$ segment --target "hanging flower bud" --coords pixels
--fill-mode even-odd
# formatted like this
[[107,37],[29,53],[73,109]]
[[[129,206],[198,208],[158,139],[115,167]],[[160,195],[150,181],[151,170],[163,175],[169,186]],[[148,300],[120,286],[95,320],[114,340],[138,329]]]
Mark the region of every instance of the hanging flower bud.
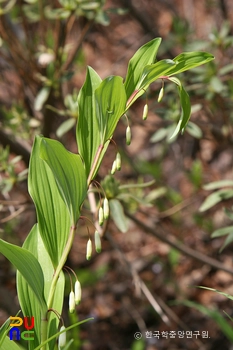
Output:
[[119,152],[117,152],[116,159],[116,168],[119,172],[121,169],[121,156]]
[[74,290],[75,288],[75,302],[77,306],[80,302],[81,300],[81,292],[82,294],[80,282],[77,280],[76,279]]
[[104,198],[103,209],[104,218],[106,221],[109,217],[109,203],[107,198],[106,197]]
[[[66,344],[66,332],[63,332],[63,333],[59,335],[58,341],[59,349],[65,346]],[[65,330],[65,326],[61,326],[60,331],[61,331]]]
[[99,225],[102,226],[104,221],[104,212],[102,207],[100,207],[99,210]]
[[69,309],[70,313],[73,313],[75,309],[75,295],[73,291],[71,291],[69,295]]
[[116,164],[116,160],[114,160],[111,171],[111,174],[114,175],[116,171],[117,167]]
[[148,115],[148,105],[147,102],[144,106],[142,119],[145,120],[147,119]]
[[129,145],[130,145],[131,141],[131,131],[130,126],[127,126],[126,131],[126,144]]
[[92,243],[90,237],[87,243],[86,255],[86,259],[89,260],[90,260],[92,253]]
[[101,241],[100,236],[98,231],[95,231],[95,237],[94,235],[95,241],[95,248],[97,253],[100,253],[101,251]]
[[163,86],[160,90],[158,98],[158,102],[162,102],[161,101],[164,95],[164,88]]

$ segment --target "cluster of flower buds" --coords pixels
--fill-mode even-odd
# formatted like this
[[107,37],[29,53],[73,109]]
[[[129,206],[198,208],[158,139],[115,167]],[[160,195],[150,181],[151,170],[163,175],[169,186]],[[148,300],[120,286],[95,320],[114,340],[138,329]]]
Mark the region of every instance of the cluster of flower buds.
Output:
[[72,313],[75,311],[75,306],[79,304],[81,300],[81,296],[82,294],[81,289],[81,285],[78,279],[77,279],[75,283],[74,290],[74,292],[72,289],[69,295],[69,312]]
[[102,206],[99,208],[98,217],[99,215],[99,225],[102,226],[104,222],[104,212]]
[[119,152],[117,152],[116,158],[113,163],[111,171],[112,176],[115,172],[117,171],[115,170],[120,171],[121,169],[121,156]]
[[109,217],[109,203],[107,198],[105,197],[103,202],[103,206],[104,207],[100,206],[98,214],[99,218],[99,225],[102,226],[105,218],[106,221]]

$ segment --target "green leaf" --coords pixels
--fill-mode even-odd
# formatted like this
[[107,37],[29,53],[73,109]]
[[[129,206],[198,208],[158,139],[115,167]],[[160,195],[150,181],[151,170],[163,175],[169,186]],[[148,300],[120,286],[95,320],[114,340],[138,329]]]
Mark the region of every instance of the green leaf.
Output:
[[175,137],[181,130],[183,132],[189,120],[191,112],[191,106],[190,99],[188,94],[185,90],[179,79],[178,79],[174,77],[170,77],[169,80],[173,81],[177,86],[179,90],[180,100],[181,101],[182,113],[176,128],[174,132],[171,137],[171,138]]
[[11,324],[9,317],[3,324],[0,328],[0,348],[2,348],[2,345],[6,336],[7,336],[7,334],[10,329],[10,322]]
[[162,60],[154,64],[146,65],[143,70],[140,79],[139,79],[134,91],[129,98],[127,104],[127,108],[129,108],[136,100],[139,97],[143,94],[150,84],[159,78],[164,76],[169,73],[174,66],[175,62],[169,59],[165,59],[167,60]]
[[202,135],[202,131],[200,127],[194,123],[190,121],[189,121],[186,128],[187,132],[192,136],[199,139],[201,138],[203,134]]
[[223,244],[220,249],[220,253],[224,250],[222,249],[226,249],[224,248],[233,242],[233,232],[231,232],[226,238]]
[[0,239],[0,251],[16,268],[20,272],[27,282],[36,297],[42,311],[42,312],[46,312],[46,304],[44,296],[44,279],[43,272],[39,263],[32,253],[25,249],[12,244],[6,242]]
[[[79,153],[81,156],[85,165],[86,177],[89,175],[95,159],[95,157],[101,144],[101,140],[100,136],[99,125],[97,120],[96,111],[95,90],[100,84],[102,80],[94,70],[90,67],[88,67],[85,82],[79,93],[78,98],[78,102],[79,114],[77,126],[76,131],[76,136],[78,147]],[[95,168],[92,178],[94,178],[97,171],[102,158],[100,156],[99,161]],[[108,145],[107,146],[107,142],[102,152],[102,157]]]
[[160,128],[151,136],[150,141],[150,142],[155,143],[160,141],[166,137],[168,133],[168,129],[166,128]]
[[[233,342],[233,337],[232,328],[226,320],[221,314],[218,310],[210,309],[209,308],[197,303],[191,301],[185,300],[187,301],[182,301],[181,304],[194,308],[200,312],[206,315],[212,319],[217,323],[221,330],[230,341]],[[215,291],[214,290],[210,288],[200,287],[206,289]],[[223,294],[224,296],[224,293],[219,292],[219,294]]]
[[46,138],[42,138],[40,150],[40,156],[48,165],[52,171],[54,176],[61,195],[69,210],[71,216],[72,224],[76,225],[80,215],[80,208],[86,196],[87,190],[87,182],[84,167],[80,155],[75,154],[67,151],[61,143],[57,141]]
[[126,94],[122,79],[121,77],[115,76],[111,76],[106,78],[95,91],[96,105],[96,112],[99,129],[101,139],[100,139],[102,146],[108,140],[112,137],[113,133],[118,122],[120,118],[124,113],[126,105]]
[[69,212],[60,194],[56,181],[52,172],[48,165],[39,156],[42,138],[38,135],[35,139],[30,160],[28,186],[29,192],[35,204],[40,234],[42,238],[47,251],[53,263],[54,267],[58,265],[66,244],[70,230],[71,224],[71,220]]
[[99,2],[93,1],[87,1],[89,2],[84,2],[80,4],[80,7],[84,10],[95,10],[99,8],[100,6]]
[[166,74],[173,69],[175,65],[176,65],[174,61],[170,59],[164,59],[154,64],[148,65],[144,67],[141,78],[138,83],[136,87],[136,90],[142,89],[146,89],[149,85],[150,84],[162,76],[166,76]]
[[232,208],[233,210],[232,206],[230,209],[226,208],[224,208],[224,211],[228,218],[233,221],[233,212]]
[[125,233],[128,229],[128,222],[126,217],[125,216],[123,208],[119,200],[115,199],[111,199],[109,202],[110,208],[110,213],[113,220],[116,225],[121,232]]
[[233,226],[226,226],[228,227],[224,227],[216,230],[211,234],[211,238],[214,238],[223,236],[230,233],[233,233]]
[[218,293],[218,294],[226,296],[228,299],[233,300],[233,296],[224,292],[220,291],[216,289],[211,288],[203,286],[196,286],[199,288],[208,290]]
[[232,186],[233,186],[233,181],[231,180],[222,180],[218,181],[212,182],[203,186],[204,189],[207,190],[213,190],[218,189],[223,187]]
[[38,93],[35,99],[34,104],[34,108],[36,111],[40,111],[43,107],[43,106],[47,100],[50,93],[50,87],[43,87]]
[[25,350],[25,349],[15,342],[11,340],[10,340],[7,336],[4,340],[3,344],[1,346],[1,350]]
[[71,118],[65,121],[60,125],[56,131],[56,133],[57,137],[61,137],[70,130],[71,130],[74,125],[75,125],[76,121],[74,118]]
[[205,211],[212,207],[216,204],[222,201],[233,197],[233,190],[226,189],[222,189],[211,194],[207,197],[199,209],[201,212]]
[[54,334],[50,337],[44,342],[34,349],[34,350],[38,350],[41,349],[41,348],[52,340],[56,338],[61,334],[68,331],[69,330],[80,325],[85,323],[94,319],[93,317],[86,319],[82,321],[80,321],[76,323],[71,325],[72,326],[67,327],[63,330]]
[[[31,252],[38,260],[42,268],[44,277],[44,290],[45,300],[48,300],[49,293],[54,273],[54,269],[50,258],[46,250],[43,242],[39,233],[38,224],[35,224],[25,241],[23,247]],[[40,306],[31,291],[26,282],[22,277],[21,273],[17,273],[17,288],[20,305],[22,309],[24,315],[35,316],[35,337],[34,341],[30,341],[30,349],[34,350],[34,348],[40,344],[41,324],[41,313]],[[64,295],[64,290],[65,282],[64,275],[65,274],[61,273],[56,286],[55,296],[53,302],[52,308],[61,314],[62,310]],[[48,313],[49,326],[49,334],[50,336],[56,332],[59,324],[59,320],[53,312]],[[49,344],[49,349],[54,350],[55,340]],[[28,302],[30,299],[30,303]]]
[[129,62],[126,77],[124,84],[125,84],[125,88],[127,97],[128,99],[135,90],[142,73],[143,70],[146,65],[151,64],[155,61],[157,52],[159,47],[161,43],[161,38],[156,38],[147,43],[138,49]]
[[[4,6],[6,7],[2,7],[0,4],[0,16],[4,14],[6,14],[11,11],[14,6],[15,6],[16,0],[12,0],[8,1],[6,5]],[[0,1],[0,3],[3,2],[5,1]]]
[[171,75],[180,73],[185,71],[199,66],[207,63],[213,60],[214,56],[213,55],[206,52],[184,52],[175,57],[173,60],[176,64],[171,70],[168,74],[168,76],[172,76]]

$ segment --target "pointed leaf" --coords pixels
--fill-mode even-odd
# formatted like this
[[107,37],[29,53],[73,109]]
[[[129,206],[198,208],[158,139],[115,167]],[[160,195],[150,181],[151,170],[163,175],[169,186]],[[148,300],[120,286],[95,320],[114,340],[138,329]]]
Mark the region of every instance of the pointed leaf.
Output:
[[43,107],[44,104],[47,100],[50,93],[50,87],[43,87],[38,93],[35,99],[34,104],[34,108],[36,111],[40,111]]
[[42,270],[40,265],[38,261],[31,252],[25,249],[12,244],[6,242],[0,239],[0,251],[16,268],[22,275],[25,279],[32,290],[38,301],[41,308],[42,312],[46,310],[46,304],[44,296],[44,279]]
[[191,112],[191,106],[190,99],[188,94],[185,90],[179,79],[178,79],[175,77],[170,77],[169,80],[173,81],[177,86],[179,90],[180,100],[181,101],[182,113],[178,123],[177,127],[171,137],[172,138],[176,136],[180,131],[184,131],[185,128],[189,120]]
[[221,180],[219,181],[215,181],[205,185],[202,187],[206,190],[214,190],[220,188],[229,186],[233,186],[233,181],[231,180]]
[[128,99],[127,104],[127,108],[128,108],[143,94],[150,84],[159,78],[168,74],[176,64],[173,60],[167,59],[166,60],[162,60],[153,64],[145,66],[138,82],[134,91]]
[[[233,342],[232,326],[230,325],[229,324],[219,311],[214,309],[209,309],[211,308],[207,307],[195,302],[187,300],[183,301],[179,303],[182,304],[188,307],[190,307],[194,308],[205,315],[214,320],[218,325],[221,330],[230,341],[231,342]],[[206,289],[211,290],[211,288],[200,287]],[[224,296],[224,293],[219,292],[219,294],[223,294]]]
[[226,238],[223,244],[220,249],[220,253],[224,250],[222,249],[226,249],[224,248],[233,242],[233,232],[231,232]]
[[74,125],[75,125],[76,121],[77,120],[73,118],[69,118],[71,119],[66,120],[60,125],[56,131],[56,136],[60,138],[61,137],[70,130],[71,130]]
[[202,212],[207,210],[214,206],[216,204],[222,201],[233,197],[233,190],[226,189],[222,189],[222,190],[217,191],[209,195],[202,204],[198,211],[200,211]]
[[196,124],[190,121],[189,121],[187,125],[186,130],[190,135],[198,139],[202,138],[203,133],[202,132],[201,128]]
[[[49,293],[54,272],[52,262],[46,250],[43,242],[39,233],[38,224],[35,224],[25,241],[23,247],[31,252],[38,260],[42,268],[44,277],[44,290],[45,300],[48,300]],[[34,341],[29,342],[30,349],[34,350],[40,343],[41,325],[41,313],[40,306],[31,291],[26,282],[22,277],[22,276],[18,271],[17,276],[17,288],[20,305],[22,309],[24,315],[33,315],[35,318],[35,334]],[[55,295],[52,307],[55,310],[61,315],[63,302],[64,294],[64,288],[65,282],[63,273],[61,273],[57,283],[56,288]],[[48,324],[49,331],[49,335],[53,334],[57,331],[58,327],[59,321],[55,314],[51,312],[48,314],[49,326]],[[49,345],[49,349],[54,350],[55,341],[52,341]],[[27,301],[30,300],[30,303]]]
[[71,224],[71,220],[69,212],[60,194],[56,181],[52,172],[48,165],[41,159],[39,155],[42,138],[37,136],[34,142],[29,168],[29,175],[28,184],[29,192],[35,204],[38,220],[39,230],[47,251],[55,267],[58,265],[69,235]]
[[94,318],[92,317],[89,318],[82,321],[77,322],[68,327],[67,327],[61,331],[54,334],[50,337],[47,339],[46,340],[46,341],[42,343],[37,347],[33,350],[38,350],[42,348],[43,347],[52,340],[56,338],[61,334],[68,331],[69,330],[80,325],[92,320],[94,320]]
[[155,143],[160,141],[166,137],[168,133],[168,132],[167,128],[160,128],[151,136],[150,141],[150,142]]
[[10,324],[11,322],[9,318],[3,323],[3,324],[0,328],[0,348],[1,348],[6,336],[7,336],[7,334],[10,328]]
[[175,57],[173,60],[176,64],[173,68],[168,74],[169,76],[171,75],[180,73],[185,71],[199,66],[209,62],[213,60],[214,56],[213,55],[206,52],[184,52]]
[[161,38],[156,38],[147,43],[138,49],[137,51],[130,60],[129,63],[126,76],[125,83],[124,81],[127,97],[128,99],[135,90],[138,82],[141,76],[143,70],[145,66],[154,63],[158,49],[161,43]]
[[150,84],[162,76],[166,76],[176,65],[176,64],[173,60],[169,59],[165,59],[150,65],[145,66],[144,70],[143,70],[141,78],[138,83],[136,87],[136,89],[146,89],[148,86]]
[[80,155],[75,154],[67,151],[61,143],[57,141],[45,138],[43,138],[41,142],[40,152],[40,156],[48,165],[52,171],[54,176],[61,195],[69,210],[71,216],[72,224],[76,225],[77,222],[80,215],[80,208],[85,198],[87,191],[87,182],[84,167]]
[[228,227],[224,227],[216,230],[211,234],[211,238],[214,238],[223,236],[230,233],[233,233],[233,226],[226,226]]
[[106,78],[95,91],[96,103],[96,112],[99,128],[101,140],[101,144],[105,145],[104,144],[107,140],[111,138],[117,124],[120,118],[124,113],[126,105],[126,100],[127,100],[124,86],[121,77],[115,76],[111,76]]
[[4,340],[3,344],[1,346],[1,350],[24,350],[24,348],[19,345],[21,344],[18,344],[15,342],[11,340],[10,340],[7,336]]
[[95,109],[96,109],[95,100],[95,95],[94,93],[96,89],[100,84],[102,80],[94,70],[90,67],[88,67],[85,82],[79,93],[78,99],[79,113],[78,122],[76,131],[76,135],[79,153],[84,161],[86,173],[86,176],[88,176],[100,143],[100,135]]
[[220,291],[216,289],[211,288],[203,286],[196,286],[199,288],[209,290],[217,293],[221,295],[223,295],[228,298],[228,299],[233,300],[233,296],[224,292]]
[[121,232],[125,233],[128,229],[128,222],[126,217],[125,216],[123,208],[119,200],[115,199],[111,199],[109,202],[110,208],[110,213],[112,218],[114,222]]

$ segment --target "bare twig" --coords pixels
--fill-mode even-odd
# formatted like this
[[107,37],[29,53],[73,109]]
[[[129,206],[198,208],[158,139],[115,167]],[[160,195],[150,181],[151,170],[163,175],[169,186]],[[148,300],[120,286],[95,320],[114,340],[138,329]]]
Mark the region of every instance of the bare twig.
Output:
[[226,266],[217,260],[207,256],[206,255],[195,250],[181,243],[176,241],[176,240],[170,233],[166,231],[161,226],[152,227],[143,223],[142,221],[138,219],[134,216],[129,213],[125,214],[136,224],[142,229],[146,232],[157,238],[165,243],[166,243],[179,251],[185,255],[190,257],[203,263],[209,265],[214,268],[220,270],[222,270],[232,275],[233,275],[233,269],[229,267]]
[[[122,261],[127,268],[128,273],[132,275],[134,281],[136,280],[137,289],[139,287],[153,308],[158,313],[162,320],[165,324],[170,325],[172,320],[177,324],[184,330],[190,330],[184,322],[173,312],[171,308],[167,306],[165,302],[157,295],[153,291],[153,295],[139,275],[135,268],[129,262],[120,248],[107,231],[106,236],[112,245],[118,252]],[[139,315],[135,315],[135,319],[142,333],[145,331],[145,325],[142,321]],[[200,349],[204,350],[205,348],[201,341],[195,338],[194,342],[198,345]]]
[[86,24],[82,30],[82,31],[78,39],[74,45],[73,50],[65,62],[61,69],[61,72],[63,72],[70,68],[70,67],[82,44],[84,39],[88,32],[91,28],[94,22],[92,21],[90,21],[86,23]]
[[154,309],[159,315],[165,324],[170,324],[170,322],[168,318],[158,303],[150,292],[149,293],[147,287],[143,284],[141,279],[135,269],[126,258],[125,256],[119,247],[108,232],[106,232],[106,236],[112,245],[118,252],[119,253],[122,260],[127,267],[128,273],[130,273],[133,277],[135,284],[141,289],[143,293],[151,304]]
[[8,133],[2,129],[1,131],[0,129],[0,145],[1,143],[4,147],[9,146],[11,152],[22,156],[22,158],[26,164],[27,166],[29,163],[31,149],[30,145],[16,137],[14,138],[12,137],[14,136],[9,133]]
[[13,213],[1,220],[0,219],[0,223],[5,223],[13,219],[19,215],[26,210],[26,206],[22,206],[17,210],[13,212]]

